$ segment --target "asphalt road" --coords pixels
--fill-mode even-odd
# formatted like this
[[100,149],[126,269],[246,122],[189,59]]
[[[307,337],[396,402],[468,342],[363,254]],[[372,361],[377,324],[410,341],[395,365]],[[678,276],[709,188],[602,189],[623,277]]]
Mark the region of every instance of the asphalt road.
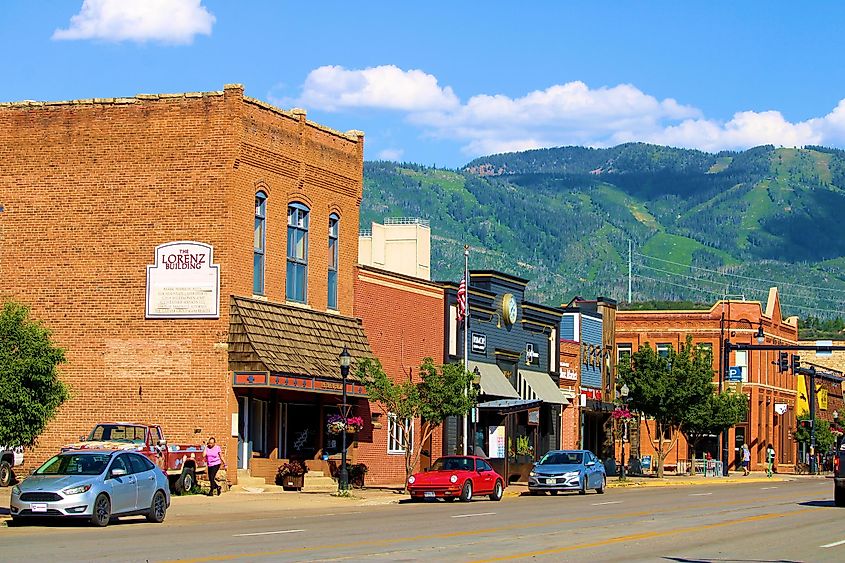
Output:
[[845,561],[845,510],[832,507],[832,482],[827,479],[806,479],[788,482],[609,490],[606,494],[570,495],[506,498],[500,502],[396,504],[366,507],[356,506],[274,511],[271,505],[213,504],[214,499],[193,512],[172,510],[162,526],[128,518],[101,530],[74,524],[0,528],[0,560],[5,561],[328,561],[380,560],[385,561],[499,561],[529,559],[552,561]]

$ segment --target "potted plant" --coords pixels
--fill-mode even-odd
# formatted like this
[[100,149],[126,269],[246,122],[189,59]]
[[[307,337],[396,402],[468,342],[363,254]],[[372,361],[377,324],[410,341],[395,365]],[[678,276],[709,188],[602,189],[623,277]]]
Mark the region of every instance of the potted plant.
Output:
[[367,464],[362,463],[348,465],[347,466],[348,477],[350,485],[359,488],[364,488],[364,478],[368,470]]
[[363,418],[359,416],[354,417],[349,417],[346,421],[346,433],[355,433],[363,428]]
[[307,471],[307,467],[304,462],[297,460],[292,460],[278,467],[276,478],[277,485],[281,485],[285,490],[301,490],[304,485],[304,476]]
[[346,420],[341,416],[337,414],[333,414],[328,417],[327,425],[327,429],[329,434],[339,434],[345,431],[346,425]]

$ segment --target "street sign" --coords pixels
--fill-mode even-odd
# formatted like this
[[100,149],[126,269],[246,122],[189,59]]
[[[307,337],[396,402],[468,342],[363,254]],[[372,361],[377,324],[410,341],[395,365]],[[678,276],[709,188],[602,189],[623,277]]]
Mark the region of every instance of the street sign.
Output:
[[[829,347],[833,346],[833,342],[830,340],[817,340],[814,344],[818,347]],[[816,357],[832,357],[832,350],[822,350],[816,349]]]
[[742,382],[742,370],[741,366],[730,366],[728,372],[727,381],[732,382]]

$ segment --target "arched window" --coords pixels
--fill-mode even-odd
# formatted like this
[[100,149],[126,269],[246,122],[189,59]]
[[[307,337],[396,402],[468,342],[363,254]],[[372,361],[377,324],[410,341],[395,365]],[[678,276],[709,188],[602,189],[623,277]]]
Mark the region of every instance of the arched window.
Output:
[[308,240],[309,216],[309,208],[300,203],[291,203],[288,207],[287,250],[286,299],[306,303]]
[[267,194],[262,191],[258,191],[255,197],[254,245],[253,293],[257,295],[264,295],[265,262],[266,222],[266,206]]
[[332,213],[329,218],[328,249],[328,299],[327,304],[330,309],[337,309],[338,259],[339,215]]

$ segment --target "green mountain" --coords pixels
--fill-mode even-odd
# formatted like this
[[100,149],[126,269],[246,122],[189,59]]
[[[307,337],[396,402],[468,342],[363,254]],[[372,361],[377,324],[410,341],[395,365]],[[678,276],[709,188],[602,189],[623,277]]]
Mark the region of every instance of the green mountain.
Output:
[[536,298],[549,303],[567,303],[574,295],[605,296],[627,301],[628,241],[632,241],[633,299],[711,302],[726,294],[765,301],[769,286],[778,285],[786,313],[827,317],[845,314],[845,236],[837,229],[845,215],[845,151],[816,147],[784,150],[765,145],[742,152],[709,153],[636,143],[605,149],[567,147],[488,156],[473,160],[460,170],[442,170],[415,165],[384,162],[365,162],[361,223],[364,228],[389,216],[412,216],[431,219],[433,277],[456,280],[461,276],[463,243],[471,244],[472,268],[495,268],[529,278]]

